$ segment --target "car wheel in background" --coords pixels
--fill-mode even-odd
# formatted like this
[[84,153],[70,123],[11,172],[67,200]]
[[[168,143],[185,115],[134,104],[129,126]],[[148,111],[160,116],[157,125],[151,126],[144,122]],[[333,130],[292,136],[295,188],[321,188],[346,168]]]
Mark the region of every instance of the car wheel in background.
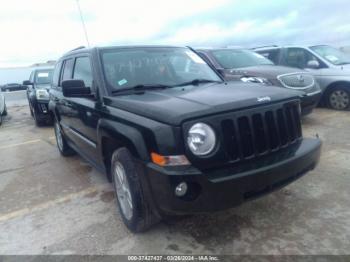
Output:
[[57,146],[58,149],[62,156],[70,156],[75,154],[74,150],[70,148],[70,147],[67,143],[63,133],[62,132],[59,122],[55,118],[54,124],[54,128],[56,140]]
[[32,111],[33,117],[35,121],[36,126],[40,127],[41,126],[43,125],[43,121],[39,120],[36,112],[34,108]]
[[341,87],[336,87],[334,88],[333,88],[328,92],[327,97],[328,107],[329,107],[336,110],[345,110],[349,108],[350,104],[350,88],[348,89]]
[[142,174],[138,172],[133,159],[128,149],[124,148],[120,148],[113,152],[111,163],[111,172],[117,205],[124,223],[131,232],[141,232],[146,230],[154,224],[158,222],[161,219],[156,216],[148,202],[141,184],[140,178]]

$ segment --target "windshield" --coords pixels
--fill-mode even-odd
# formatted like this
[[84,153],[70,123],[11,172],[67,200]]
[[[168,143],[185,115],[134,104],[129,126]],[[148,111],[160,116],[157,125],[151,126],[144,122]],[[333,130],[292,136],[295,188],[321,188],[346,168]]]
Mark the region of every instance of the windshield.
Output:
[[229,50],[220,50],[212,51],[212,53],[217,61],[222,67],[226,69],[239,68],[254,66],[261,65],[273,65],[273,62],[269,60],[263,56],[257,53],[248,50],[236,49],[238,50],[231,49],[227,49]]
[[113,91],[116,90],[131,88],[140,85],[157,85],[176,86],[197,79],[205,79],[211,81],[222,81],[216,73],[196,54],[190,50],[185,48],[127,48],[123,49],[102,50],[102,63],[106,79]]
[[38,84],[50,84],[52,76],[53,69],[49,70],[42,70],[36,71],[35,79],[35,83]]
[[335,65],[339,65],[350,64],[350,57],[346,54],[342,52],[338,49],[330,46],[314,46],[309,48],[325,59],[331,63]]

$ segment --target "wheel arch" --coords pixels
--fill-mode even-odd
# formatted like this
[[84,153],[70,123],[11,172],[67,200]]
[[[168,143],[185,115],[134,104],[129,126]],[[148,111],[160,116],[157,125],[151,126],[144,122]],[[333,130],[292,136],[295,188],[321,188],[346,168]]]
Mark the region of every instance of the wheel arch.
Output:
[[338,81],[335,81],[327,85],[327,86],[324,90],[321,101],[322,101],[323,106],[324,104],[325,106],[327,102],[327,98],[330,92],[335,88],[341,86],[347,88],[350,92],[350,81],[342,80]]
[[98,126],[98,137],[100,148],[100,153],[106,172],[107,177],[110,182],[111,180],[110,172],[111,166],[111,158],[114,151],[121,147],[125,147],[129,150],[133,157],[142,161],[149,161],[149,156],[148,151],[144,140],[142,134],[135,128],[118,122],[118,123],[108,120],[101,120]]
[[342,80],[340,81],[336,81],[329,84],[325,89],[323,93],[322,100],[321,99],[323,107],[328,105],[328,103],[327,99],[331,91],[338,87],[341,87],[347,89],[350,93],[350,81]]

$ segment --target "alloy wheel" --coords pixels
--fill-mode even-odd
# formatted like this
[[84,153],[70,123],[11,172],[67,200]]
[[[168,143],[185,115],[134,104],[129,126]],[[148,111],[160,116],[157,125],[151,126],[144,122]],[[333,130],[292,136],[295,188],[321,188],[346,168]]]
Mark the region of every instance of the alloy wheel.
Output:
[[133,206],[131,192],[130,188],[123,165],[119,162],[117,162],[113,171],[114,182],[115,190],[116,191],[120,206],[123,213],[123,214],[127,220],[131,220],[131,219],[133,215]]

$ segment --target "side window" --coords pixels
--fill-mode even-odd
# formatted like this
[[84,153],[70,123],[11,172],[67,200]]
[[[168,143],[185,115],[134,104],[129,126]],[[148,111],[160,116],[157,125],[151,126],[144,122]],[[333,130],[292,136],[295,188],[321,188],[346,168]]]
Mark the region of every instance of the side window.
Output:
[[318,61],[318,59],[316,57],[306,50],[302,48],[288,48],[286,53],[285,60],[285,64],[292,67],[295,67],[303,69],[307,67],[307,63],[310,61],[314,60]]
[[265,57],[266,58],[270,60],[275,64],[277,65],[279,62],[279,57],[280,51],[279,49],[275,49],[273,50],[259,51],[258,53]]
[[75,67],[74,65],[73,79],[82,80],[84,81],[86,87],[92,87],[92,80],[93,82],[91,66],[89,57],[78,57],[77,59],[76,57]]
[[74,63],[74,59],[70,58],[72,59],[69,59],[65,60],[64,64],[63,69],[61,80],[64,81],[62,80],[67,80],[72,79],[72,74]]
[[52,86],[56,87],[59,86],[59,82],[61,69],[62,65],[62,61],[60,61],[60,62],[56,64],[53,74],[52,81]]

